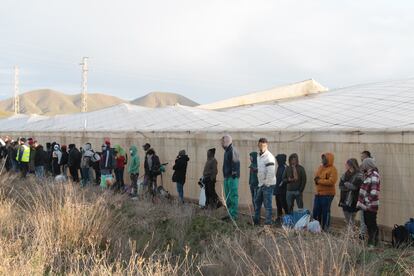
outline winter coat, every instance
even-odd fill
[[[379,204],[380,182],[380,176],[377,170],[370,170],[364,175],[364,180],[360,188],[359,193],[357,208],[367,211],[374,212],[378,212]]]
[[[159,157],[158,157],[153,149],[149,149],[146,154],[145,159],[144,167],[145,171],[145,175],[152,177],[153,177],[157,176],[161,174],[160,167],[161,169],[161,165]]]
[[[75,147],[69,149],[68,160],[68,166],[70,167],[74,167],[75,169],[79,169],[80,167],[82,156],[79,150]]]
[[[48,160],[47,156],[47,152],[44,151],[43,146],[39,145],[40,146],[37,146],[35,150],[34,165],[36,167],[45,166]]]
[[[216,178],[218,173],[218,163],[216,159],[215,158],[215,149],[209,149],[207,153],[207,160],[204,167],[203,174],[204,179],[209,180],[213,182],[216,182]]]
[[[116,164],[115,155],[113,149],[111,149],[108,145],[105,150],[102,151],[100,162],[100,167],[101,171],[104,170],[108,172],[109,174],[114,168],[115,170]]]
[[[356,206],[358,201],[360,187],[363,182],[363,174],[358,171],[352,174],[349,172],[345,172],[340,179],[339,186],[341,192],[340,197],[339,206],[343,208],[346,212],[357,212]]]
[[[338,175],[336,167],[334,165],[334,155],[331,153],[324,153],[325,157],[326,157],[328,162],[326,166],[325,167],[322,163],[314,176],[319,178],[316,182],[316,194],[319,195],[324,195],[322,196],[329,195],[334,196],[336,192],[335,185],[338,180]]]
[[[131,174],[137,174],[139,173],[140,161],[138,153],[137,148],[136,146],[131,146],[130,149],[131,155],[131,159],[128,168],[128,173]]]
[[[67,151],[63,150],[62,153],[61,162],[60,160],[60,165],[67,165],[68,163],[69,155]]]
[[[258,155],[257,152],[251,152],[250,155],[251,159],[251,163],[249,167],[250,171],[249,176],[249,185],[253,187],[257,187],[259,182],[257,174],[258,174],[257,155]]]
[[[270,151],[266,150],[263,154],[259,154],[257,164],[258,162],[258,179],[259,183],[258,185],[259,187],[264,186],[270,187],[276,184],[276,174],[275,163],[276,163],[275,159],[273,155]]]
[[[278,166],[276,172],[276,185],[274,191],[274,195],[282,194],[282,195],[286,194],[286,182],[283,181],[283,175],[286,168],[286,162],[287,156],[284,154],[279,154],[276,156],[276,160],[278,164]]]
[[[286,183],[286,190],[289,191],[296,191],[303,192],[305,188],[307,179],[306,172],[304,168],[300,165],[299,164],[299,159],[297,155],[298,154],[291,154],[289,157],[289,164],[286,168],[285,170],[282,178],[284,183]],[[294,157],[297,161],[296,170],[297,174],[297,178],[295,181],[294,176],[294,169],[295,169],[291,163],[291,161]]]
[[[190,160],[188,156],[186,155],[180,155],[182,156],[177,156],[175,163],[173,167],[174,173],[172,177],[172,181],[175,182],[182,183],[180,184],[185,184],[186,178],[187,165],[189,160]]]
[[[225,148],[224,158],[223,163],[223,174],[224,178],[228,178],[232,177],[233,178],[239,178],[240,176],[240,160],[238,151],[233,147],[233,144],[231,144]]]

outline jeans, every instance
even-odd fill
[[[45,173],[44,166],[36,166],[35,169],[35,174],[38,179],[43,179],[45,177]]]
[[[364,220],[367,227],[368,237],[368,245],[371,245],[376,246],[378,243],[378,234],[379,230],[377,224],[377,212],[365,211],[363,212],[364,216]]]
[[[138,188],[137,183],[138,185],[137,181],[138,183],[139,174],[137,173],[135,174],[130,174],[131,184],[131,194],[133,195],[137,195]]]
[[[314,201],[313,216],[314,219],[319,221],[321,225],[323,230],[326,231],[329,229],[330,221],[330,210],[332,201],[334,197],[335,196],[329,195],[315,195]]]
[[[81,168],[82,172],[82,184],[83,186],[87,185],[90,181],[91,180],[90,177],[90,168]]]
[[[258,188],[259,187],[255,186],[249,185],[252,199],[252,204],[253,210],[257,209],[255,207],[255,201],[256,195]]]
[[[290,213],[293,211],[294,207],[294,201],[296,200],[297,205],[299,209],[303,209],[303,197],[302,192],[298,191],[287,191],[286,194],[287,207]]]
[[[259,224],[260,220],[260,213],[262,205],[263,204],[265,208],[266,215],[265,216],[265,224],[267,225],[271,225],[272,223],[272,199],[274,188],[274,186],[267,186],[263,185],[257,189],[255,200],[255,212],[254,219],[253,219],[255,224]]]
[[[177,191],[180,201],[180,202],[184,202],[184,189],[183,191],[184,184],[179,182],[176,182]]]
[[[227,209],[230,217],[235,220],[238,218],[238,191],[239,179],[230,177],[224,179],[224,191],[226,202]]]

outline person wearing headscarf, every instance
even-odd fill
[[[239,153],[233,145],[232,137],[229,135],[224,135],[221,140],[222,147],[225,150],[223,164],[224,190],[224,191],[228,213],[229,215],[223,218],[223,220],[229,220],[227,219],[238,220],[238,199],[239,201],[238,189],[240,174],[240,162]]]
[[[172,177],[172,181],[176,182],[178,197],[179,195],[179,200],[182,204],[184,201],[184,185],[186,180],[186,176],[188,161],[190,160],[185,150],[180,150],[182,151],[179,151],[178,155],[175,160],[175,163],[173,167],[174,172]]]
[[[357,210],[356,206],[358,201],[360,187],[363,181],[363,175],[360,171],[357,159],[352,158],[348,160],[345,164],[345,173],[341,176],[339,184],[340,196],[339,207],[342,207],[346,223],[350,226],[353,226],[355,223],[355,218]]]
[[[374,159],[372,158],[367,158],[362,161],[361,170],[364,174],[364,180],[359,190],[359,195],[358,199],[357,208],[363,210],[364,220],[367,227],[368,237],[368,244],[371,248],[378,244],[378,236],[377,213],[379,208],[380,178],[379,172]]]
[[[60,164],[62,156],[62,152],[59,144],[55,143],[55,144],[53,147],[52,157],[52,161],[53,175],[54,177],[61,174]]]

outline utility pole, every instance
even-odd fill
[[[20,113],[20,109],[19,92],[19,70],[18,66],[14,66],[14,111],[15,115],[16,115]]]
[[[84,57],[83,56],[82,61],[80,64],[82,67],[82,83],[81,102],[81,112],[87,112],[87,87],[88,69],[88,57]]]

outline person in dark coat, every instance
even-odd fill
[[[61,170],[63,175],[67,176],[68,160],[69,154],[68,156],[67,147],[66,145],[62,145],[61,150],[62,152],[62,156],[60,162]]]
[[[258,187],[258,178],[257,173],[258,175],[257,159],[258,153],[256,152],[252,152],[248,155],[250,155],[250,161],[251,163],[249,167],[249,185],[251,194],[253,210],[255,210],[255,200],[256,194]]]
[[[159,157],[155,153],[154,149],[151,148],[146,151],[144,167],[145,168],[145,172],[146,184],[148,188],[149,193],[154,196],[155,196],[157,187],[157,178],[161,173],[160,168],[161,170],[161,165]]]
[[[285,154],[279,154],[276,156],[276,160],[278,164],[278,167],[276,173],[276,185],[274,191],[277,209],[277,217],[278,221],[282,216],[284,211],[284,215],[289,213],[289,211],[286,198],[286,185],[287,183],[283,181],[283,175],[285,171],[286,167],[286,163],[287,157]]]
[[[44,150],[42,145],[37,145],[35,149],[34,163],[35,169],[35,174],[38,179],[43,179],[45,176],[45,167],[48,160],[47,156],[47,152],[45,151]]]
[[[79,174],[78,172],[80,168],[81,158],[81,154],[79,150],[77,149],[75,144],[70,144],[69,146],[68,161],[68,165],[70,174],[72,178],[73,182],[79,182]]]
[[[190,160],[185,150],[181,150],[178,155],[175,161],[175,163],[173,167],[174,173],[172,177],[172,182],[176,182],[177,190],[180,202],[184,203],[184,192],[183,188],[186,180],[187,165],[189,160]]]
[[[206,207],[217,208],[221,207],[222,205],[221,201],[220,201],[215,189],[216,179],[218,172],[218,163],[215,157],[216,148],[212,148],[207,151],[207,160],[204,167],[203,174],[203,182],[205,186],[206,202]]]

